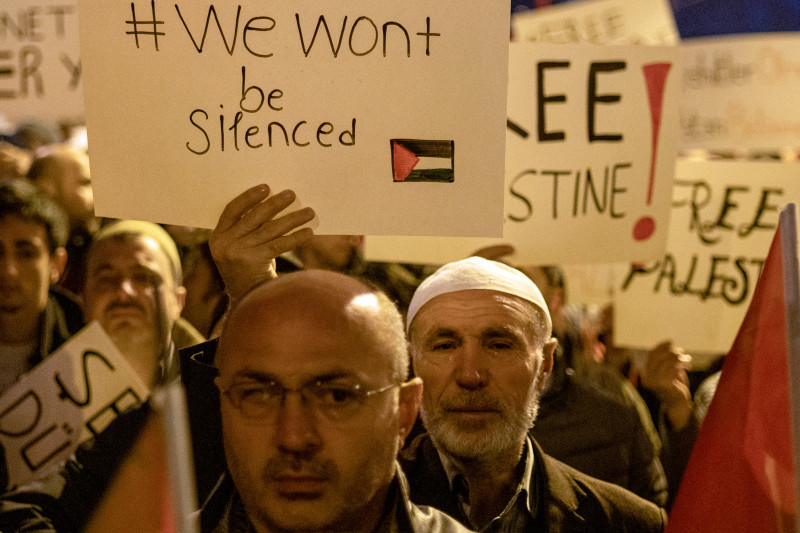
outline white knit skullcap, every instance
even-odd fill
[[[471,257],[466,259],[446,264],[422,282],[415,292],[410,303],[407,315],[406,332],[408,332],[416,314],[426,303],[440,295],[459,291],[479,289],[496,291],[519,297],[530,302],[541,310],[546,320],[548,330],[552,328],[552,322],[547,305],[542,294],[533,281],[520,271],[505,264],[478,257]]]

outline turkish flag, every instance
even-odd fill
[[[796,207],[791,203],[781,213],[780,222],[744,320],[724,364],[716,392],[702,426],[669,518],[667,533],[694,532],[713,533],[717,532],[792,533],[796,532],[797,494],[792,427],[798,427],[796,403],[791,400],[790,374],[796,376],[791,385],[800,393],[800,376],[800,294],[798,264]]]

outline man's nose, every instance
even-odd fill
[[[321,447],[321,441],[317,426],[316,416],[311,407],[303,399],[301,394],[297,391],[287,392],[282,405],[278,409],[276,430],[278,434],[279,447],[286,452],[296,454],[309,454]]]
[[[117,286],[117,293],[123,295],[128,298],[134,297],[136,293],[136,289],[131,278],[123,277],[119,282]]]
[[[0,256],[0,272],[7,276],[14,276],[18,275],[19,271],[18,263],[14,258],[4,254],[5,255]]]
[[[469,389],[478,389],[487,385],[489,373],[488,368],[486,364],[487,360],[479,343],[468,341],[463,343],[456,355],[455,379],[459,386]]]

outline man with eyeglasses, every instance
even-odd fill
[[[437,511],[409,503],[405,480],[396,463],[396,456],[417,415],[423,387],[419,378],[407,381],[408,357],[400,314],[387,298],[346,275],[313,269],[289,274],[256,287],[235,304],[224,326],[214,360],[220,372],[215,382],[220,391],[223,438],[228,472],[201,510],[201,530],[217,533],[303,531],[391,532],[396,531],[466,531],[453,519]]]

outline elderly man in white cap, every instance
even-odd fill
[[[552,323],[545,301],[535,284],[524,274],[501,263],[475,257],[445,265],[421,284],[411,301],[406,322],[415,374],[423,379],[422,418],[428,433],[418,436],[400,458],[411,484],[413,502],[440,508],[473,529],[485,531],[609,531],[662,531],[667,517],[662,509],[622,488],[584,475],[544,454],[527,433],[536,419],[539,397],[552,364],[556,342],[551,336]]]

